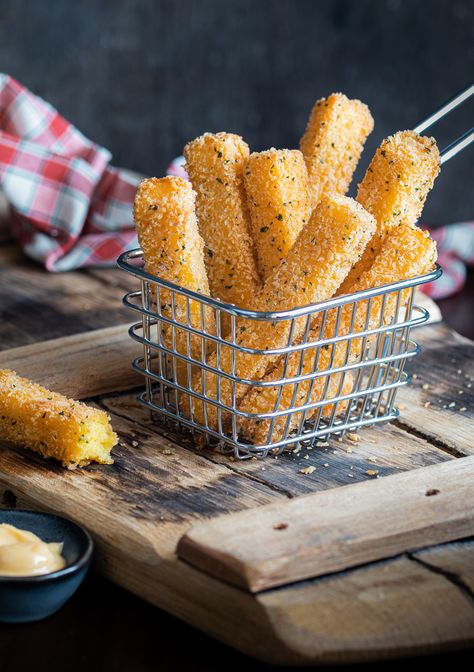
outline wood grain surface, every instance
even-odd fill
[[[136,284],[128,280],[123,272],[110,270],[110,281],[102,281],[89,271],[77,271],[65,273],[47,273],[37,264],[25,257],[14,243],[0,246],[0,348],[6,349],[28,344],[124,323],[131,320],[130,313],[122,305],[124,290],[123,284],[119,285],[113,280],[119,273],[123,283]]]
[[[474,456],[396,475],[380,480],[356,484],[296,498],[283,504],[279,502],[258,509],[228,515],[195,525],[181,539],[177,549],[179,557],[216,577],[255,592],[338,571],[427,546],[474,535]]]
[[[128,324],[121,325],[53,339],[0,352],[0,368],[13,369],[20,375],[31,379],[69,397],[81,399],[111,392],[117,392],[141,386],[143,378],[132,370],[131,361],[140,354],[141,347],[128,336]]]
[[[71,473],[23,449],[0,443],[0,498],[5,506],[23,506],[59,512],[90,528],[96,542],[95,568],[123,587],[245,653],[268,662],[291,665],[370,660],[455,647],[472,642],[474,603],[470,587],[466,568],[474,550],[466,541],[407,554],[251,595],[180,560],[175,552],[180,538],[197,523],[275,503],[285,504],[301,495],[320,492],[336,497],[338,486],[358,483],[367,488],[391,481],[392,475],[417,469],[421,474],[429,465],[456,466],[469,443],[463,433],[473,434],[472,390],[465,381],[465,412],[442,409],[444,424],[434,426],[427,399],[434,405],[442,387],[444,399],[457,394],[460,374],[441,376],[426,387],[422,376],[438,366],[440,341],[446,344],[447,357],[470,359],[472,346],[463,340],[460,354],[456,337],[441,325],[418,329],[415,337],[425,345],[423,354],[413,362],[415,397],[410,398],[410,413],[401,407],[401,421],[315,447],[283,455],[279,459],[238,461],[208,450],[198,450],[192,435],[178,435],[172,427],[165,427],[137,404],[132,388],[138,383],[120,363],[133,354],[125,326],[69,337],[3,352],[0,361],[68,393],[89,399],[108,411],[120,439],[113,466],[91,466]],[[80,301],[98,283],[106,288],[100,302],[108,301],[125,290],[115,271],[107,284],[100,279],[104,271],[73,273],[70,288],[62,276],[63,291]],[[49,276],[43,275],[36,316],[40,316],[41,294],[59,308],[47,331],[47,335],[67,333],[69,326],[65,320],[67,304]],[[27,343],[37,337],[30,319],[14,313],[1,327],[7,342]],[[92,313],[86,319],[112,321],[116,313]],[[455,429],[462,451],[450,437],[450,420],[459,418]],[[20,301],[28,289],[19,261],[18,279],[26,284],[16,297]],[[301,472],[307,465],[316,467],[310,475]],[[432,564],[422,555],[432,551]]]
[[[397,424],[406,427],[457,455],[474,454],[474,443],[471,438],[474,427],[474,345],[472,341],[459,335],[445,325],[440,324],[430,328],[421,328],[414,331],[414,338],[419,341],[425,353],[414,359],[411,366],[412,376],[411,384],[401,389],[397,398],[401,415]]]

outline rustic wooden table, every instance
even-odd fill
[[[91,575],[68,605],[59,613],[43,622],[31,625],[0,627],[0,672],[19,672],[31,668],[33,661],[36,669],[52,671],[66,668],[70,670],[89,668],[95,670],[152,670],[158,665],[163,669],[179,669],[185,666],[190,671],[219,669],[233,663],[241,663],[251,670],[267,670],[268,666],[252,661],[97,576]],[[129,317],[121,306],[122,295],[130,286],[129,280],[119,270],[91,270],[58,275],[48,274],[25,258],[4,232],[0,250],[0,348],[5,349],[39,341],[125,322]],[[437,656],[436,660],[462,661],[463,653]],[[382,664],[383,669],[395,669],[396,662]]]

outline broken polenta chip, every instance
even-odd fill
[[[103,411],[70,399],[19,376],[12,370],[0,370],[0,437],[33,450],[46,457],[52,457],[62,462],[63,466],[70,468],[86,465],[93,461],[105,464],[114,463],[109,453],[119,439],[112,429],[107,414]]]

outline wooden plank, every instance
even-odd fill
[[[96,541],[95,568],[110,579],[152,603],[248,655],[278,665],[303,665],[336,662],[358,662],[384,657],[395,657],[463,645],[471,641],[474,629],[473,602],[446,578],[406,558],[400,558],[254,595],[219,580],[178,559],[175,552],[177,539],[193,520],[212,516],[229,507],[236,510],[280,497],[277,493],[247,484],[244,479],[185,451],[169,442],[113,416],[113,423],[120,433],[122,446],[115,451],[116,465],[68,472],[29,453],[4,447],[0,453],[0,499],[5,505],[59,512],[88,527]]]
[[[0,441],[0,482],[5,489],[25,490],[39,503],[60,512],[71,515],[93,531],[105,527],[104,533],[107,538],[118,541],[128,537],[132,555],[134,542],[154,549],[158,557],[163,552],[174,552],[177,540],[194,521],[222,514],[230,510],[236,512],[248,507],[252,508],[285,497],[260,484],[243,477],[221,465],[217,465],[152,432],[122,418],[112,415],[112,424],[119,437],[119,445],[111,451],[115,461],[113,465],[95,465],[69,472],[52,460],[45,460],[35,453],[11,446],[4,441]],[[113,548],[111,544],[109,561],[113,562]],[[96,522],[98,510],[100,521]]]
[[[411,384],[399,390],[398,398],[401,415],[400,420],[401,426],[413,431],[435,443],[444,446],[456,455],[474,454],[474,445],[472,438],[474,431],[474,343],[458,334],[444,324],[420,328],[414,331],[414,337],[422,346],[422,354],[410,361],[410,370],[414,374]]]
[[[2,348],[15,347],[40,340],[53,338],[118,324],[132,319],[130,312],[122,305],[123,289],[103,282],[95,278],[84,270],[64,273],[48,273],[40,266],[25,257],[16,245],[0,246],[0,342]]]
[[[411,434],[392,424],[381,427],[367,428],[356,435],[357,440],[333,438],[314,449],[303,448],[283,455],[277,459],[271,456],[264,460],[240,460],[207,450],[202,451],[203,456],[217,463],[225,464],[234,471],[266,484],[292,497],[334,487],[373,479],[370,473],[377,471],[376,476],[386,476],[408,470],[453,459],[449,454],[440,450],[425,440]],[[126,394],[102,399],[101,402],[109,411],[132,420],[173,440],[192,450],[196,451],[196,443],[190,434],[179,435],[172,427],[167,428],[146,408],[137,402],[135,394]],[[316,468],[311,474],[303,474],[300,470],[309,466]]]
[[[131,360],[140,354],[141,347],[127,335],[128,324],[121,325],[45,341],[0,352],[0,368],[9,368],[46,386],[53,390],[77,399],[130,389],[142,384],[144,378],[131,369]]]
[[[424,565],[437,571],[447,576],[455,583],[469,592],[474,596],[474,540],[458,543],[452,543],[421,550],[413,553],[413,557]]]
[[[328,664],[366,661],[431,653],[441,649],[456,649],[474,643],[474,609],[472,597],[460,590],[447,578],[404,557],[393,559],[311,581],[307,581],[282,589],[265,591],[254,596],[265,611],[266,615],[278,637],[291,649],[304,657],[306,663]],[[470,549],[470,562],[474,565],[474,552]]]
[[[337,571],[410,550],[474,534],[474,456],[388,477],[382,480],[343,487],[264,507],[259,510],[230,515],[197,525],[186,533],[177,546],[179,556],[208,573],[254,592]]]

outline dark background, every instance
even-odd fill
[[[0,66],[47,100],[91,138],[113,150],[114,162],[146,174],[162,176],[170,159],[181,153],[184,142],[206,131],[226,130],[241,133],[253,149],[297,146],[313,101],[336,90],[368,102],[377,123],[356,176],[357,180],[383,136],[413,126],[474,77],[474,4],[472,0],[167,0],[80,0],[0,0]],[[446,164],[425,210],[424,220],[434,225],[474,217],[472,181],[473,154],[470,150]],[[474,105],[466,105],[435,133],[442,146],[473,124]]]
[[[0,69],[14,76],[48,101],[92,139],[112,149],[115,163],[146,174],[163,175],[170,160],[182,151],[183,143],[205,131],[227,130],[241,133],[255,151],[274,145],[296,147],[314,100],[337,90],[368,103],[377,122],[355,180],[359,179],[381,138],[397,130],[413,127],[448,97],[474,79],[474,0],[0,0]],[[0,672],[79,670],[145,671],[155,669],[204,671],[240,667],[250,672],[271,669],[249,660],[96,576],[90,576],[73,600],[54,617],[31,626],[2,626],[0,634]],[[472,174],[474,152],[471,148],[446,165],[427,204],[424,220],[434,225],[474,217]],[[442,147],[473,124],[474,105],[466,105],[435,131]],[[449,301],[449,321],[470,336],[474,279],[470,279],[468,305],[465,294]],[[463,653],[411,661],[418,665],[466,667]],[[394,671],[407,663],[393,662],[351,667],[351,672]]]

